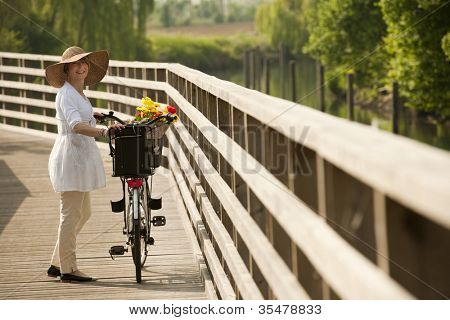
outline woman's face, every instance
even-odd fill
[[[82,58],[76,62],[70,63],[68,66],[68,79],[72,80],[73,81],[84,81],[88,73],[89,69],[89,64],[88,64],[86,59]]]

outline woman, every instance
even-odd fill
[[[106,129],[97,129],[95,117],[101,117],[101,114],[94,112],[92,106],[82,91],[84,86],[98,83],[105,75],[108,67],[109,57],[107,51],[86,52],[78,47],[70,47],[63,54],[60,62],[50,66],[46,69],[46,79],[52,87],[60,88],[56,97],[56,116],[58,124],[58,134],[49,158],[48,168],[51,181],[55,192],[60,192],[60,221],[57,240],[48,274],[51,278],[60,276],[62,281],[93,281],[94,279],[79,270],[76,263],[76,237],[91,215],[90,196],[90,191],[100,188],[105,187],[106,181],[102,159],[94,137],[107,136],[108,132],[121,129],[123,125],[115,124]]]

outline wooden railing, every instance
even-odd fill
[[[449,280],[450,218],[450,153],[397,136],[322,113],[310,108],[244,88],[177,64],[110,61],[109,71],[102,83],[89,88],[85,92],[95,106],[131,115],[143,95],[176,106],[181,119],[167,134],[165,155],[178,186],[219,296],[224,299],[334,299],[381,299],[446,298],[450,296]],[[60,59],[55,56],[48,56],[0,52],[1,127],[40,130],[51,136],[56,132],[54,99],[57,91],[45,84],[44,68]]]

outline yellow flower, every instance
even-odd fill
[[[155,106],[155,102],[153,102],[149,97],[145,97],[143,98],[142,99],[142,104],[146,107],[153,107]]]
[[[146,107],[146,111],[149,112],[154,113],[158,112],[156,107]]]

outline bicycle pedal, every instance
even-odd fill
[[[110,250],[109,251],[110,255],[114,260],[113,255],[124,255],[128,250],[123,246],[112,246]]]
[[[166,224],[166,220],[165,216],[154,216],[152,220],[151,219],[151,223],[156,227],[157,226],[165,226]]]

